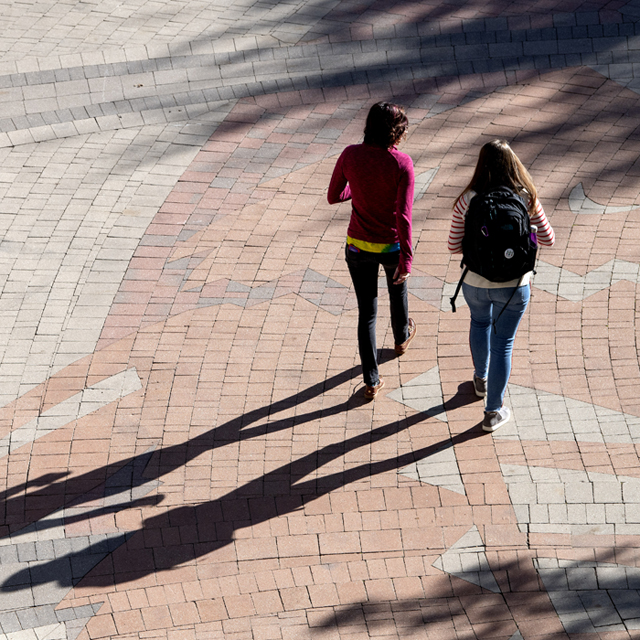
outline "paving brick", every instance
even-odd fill
[[[501,634],[511,638],[517,626],[525,636],[590,623],[583,602],[602,603],[605,589],[620,591],[618,613],[631,625],[637,577],[624,564],[637,532],[638,410],[634,382],[640,372],[631,345],[635,342],[637,148],[632,115],[637,110],[633,7],[620,13],[579,9],[574,14],[558,3],[535,15],[528,6],[497,7],[492,19],[469,5],[451,8],[448,18],[429,7],[396,8],[391,12],[336,7],[310,21],[296,2],[267,9],[247,27],[240,7],[213,4],[201,15],[195,4],[178,0],[161,36],[114,13],[88,27],[69,4],[64,37],[49,13],[31,34],[23,28],[43,7],[12,17],[3,39],[1,153],[6,252],[0,370],[3,436],[59,412],[62,427],[10,452],[3,459],[2,578],[27,581],[35,563],[65,560],[85,548],[88,536],[116,527],[133,534],[89,575],[81,572],[65,602],[86,637],[304,637],[325,620],[347,621],[327,628],[336,637],[488,634],[486,617],[496,612],[494,597],[477,585],[491,573],[499,590]],[[392,98],[408,105],[412,128],[403,149],[412,154],[417,174],[439,167],[413,212],[416,217],[416,280],[422,285],[410,291],[420,342],[403,359],[382,362],[390,391],[437,366],[446,415],[426,416],[386,395],[365,406],[359,400],[354,304],[341,252],[349,205],[334,210],[321,203],[336,156],[346,144],[360,140],[369,102]],[[443,250],[452,201],[469,178],[480,140],[508,136],[541,186],[541,198],[559,237],[555,249],[542,252],[532,301],[517,340],[508,400],[513,423],[491,437],[478,431],[481,403],[469,394],[468,319],[441,310],[447,281],[454,282],[457,264]],[[97,381],[135,366],[142,387],[81,416],[67,400]],[[52,604],[34,608],[30,589],[7,592],[3,633],[54,621]],[[138,480],[117,488],[99,484],[150,447],[157,448]],[[424,465],[447,442],[454,456],[420,480],[396,473],[422,451]],[[577,596],[550,600],[539,577],[561,569],[557,583]],[[542,561],[559,557],[591,558],[592,565],[547,567]],[[388,316],[383,302],[378,326],[383,357],[389,344]],[[59,592],[48,583],[37,587],[36,602],[55,602]],[[20,529],[51,513],[36,535]],[[598,213],[576,213],[593,201]]]

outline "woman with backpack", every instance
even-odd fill
[[[407,280],[410,274],[412,258],[412,212],[414,181],[413,163],[409,155],[397,151],[396,146],[406,135],[408,121],[403,109],[395,104],[380,102],[371,107],[366,120],[363,144],[349,145],[340,155],[333,172],[327,195],[329,204],[352,200],[352,211],[347,233],[345,257],[354,286],[358,304],[358,344],[365,385],[364,398],[373,400],[384,385],[384,380],[379,376],[376,349],[376,331],[378,274],[380,264],[384,268],[389,294],[392,326],[396,355],[403,355],[416,333],[416,324],[408,315]]]
[[[469,183],[455,201],[447,248],[452,253],[463,253],[463,262],[467,267],[461,280],[463,295],[469,307],[471,318],[469,340],[474,369],[473,382],[476,395],[485,398],[485,410],[482,429],[491,433],[503,425],[510,419],[510,411],[503,403],[511,368],[513,346],[517,329],[528,304],[530,296],[530,280],[536,245],[552,246],[555,240],[554,232],[537,197],[537,191],[528,172],[506,141],[494,139],[481,148],[474,173]],[[501,231],[492,228],[490,219],[502,215],[512,216],[517,220],[518,208],[523,211],[527,230],[523,234],[524,248],[515,247],[514,240],[504,240]],[[523,256],[520,271],[512,267],[521,252]],[[497,267],[493,253],[503,260]],[[533,250],[533,260],[525,255]],[[501,242],[506,242],[506,246],[498,246]]]

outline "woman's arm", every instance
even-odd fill
[[[401,176],[397,189],[396,204],[396,217],[397,229],[400,247],[400,257],[398,269],[394,280],[403,281],[410,274],[413,255],[412,242],[412,209],[414,193],[414,181],[415,183],[413,164],[409,157]]]
[[[457,200],[454,206],[452,219],[448,239],[448,250],[452,253],[462,253],[462,241],[464,236],[465,222],[465,216],[468,209],[470,199],[476,194],[472,192],[466,192]]]
[[[327,195],[328,204],[335,204],[351,199],[351,191],[343,172],[343,162],[344,152],[340,156],[337,162],[332,175]]]
[[[537,226],[537,238],[540,245],[547,246],[552,246],[555,241],[555,233],[548,220],[540,202],[536,198],[536,204],[535,213],[531,218],[531,224]]]

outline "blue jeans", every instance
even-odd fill
[[[358,344],[365,385],[374,386],[379,383],[376,343],[376,328],[379,266],[382,265],[385,271],[390,302],[391,323],[395,344],[401,344],[408,339],[408,298],[406,281],[399,285],[393,285],[393,277],[399,262],[399,251],[388,253],[374,253],[363,251],[356,252],[347,247],[345,255],[358,303]]]
[[[514,287],[493,289],[476,287],[463,283],[462,287],[463,295],[470,309],[471,319],[469,338],[471,352],[476,376],[487,380],[487,390],[485,411],[498,411],[503,405],[504,395],[510,375],[514,340],[519,324],[528,304],[530,296],[530,285],[525,285],[518,288],[506,307],[507,302],[514,291]],[[493,323],[502,310],[501,314],[494,327]]]

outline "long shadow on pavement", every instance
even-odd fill
[[[83,586],[104,586],[126,582],[190,561],[231,544],[237,530],[253,526],[293,512],[339,488],[360,480],[403,467],[440,451],[444,445],[455,445],[486,435],[477,426],[466,432],[411,452],[381,461],[363,464],[340,472],[305,481],[301,480],[330,461],[399,433],[425,420],[425,414],[419,413],[402,420],[397,420],[337,443],[333,443],[267,473],[215,500],[195,506],[180,506],[145,521],[140,531],[123,534],[122,543],[136,533],[142,533],[113,555],[107,574],[97,570],[83,579]],[[291,419],[284,420],[282,425],[272,423],[246,431],[239,431],[240,417],[189,442],[165,448],[168,465],[161,465],[162,473],[175,469],[207,449],[292,426]],[[36,583],[56,582],[61,586],[71,587],[84,577],[66,569],[77,561],[76,556],[71,553],[38,565]],[[35,574],[31,568],[24,568],[7,578],[0,587],[4,592],[33,588]],[[156,532],[169,528],[179,532],[179,541],[174,545],[161,543],[151,548],[145,548],[145,539],[163,539],[144,533]],[[449,410],[477,401],[467,384],[462,384],[456,395],[441,408]],[[270,414],[269,409],[290,407],[291,398],[252,412],[255,420]],[[330,384],[334,386],[356,374],[358,367],[332,377]],[[322,410],[300,416],[303,422],[326,416],[328,411]],[[100,548],[83,550],[82,556],[94,556],[103,552],[103,544]],[[334,413],[346,410],[353,398],[329,410]],[[326,385],[319,384],[309,389],[317,396]],[[150,478],[144,473],[144,483]]]

